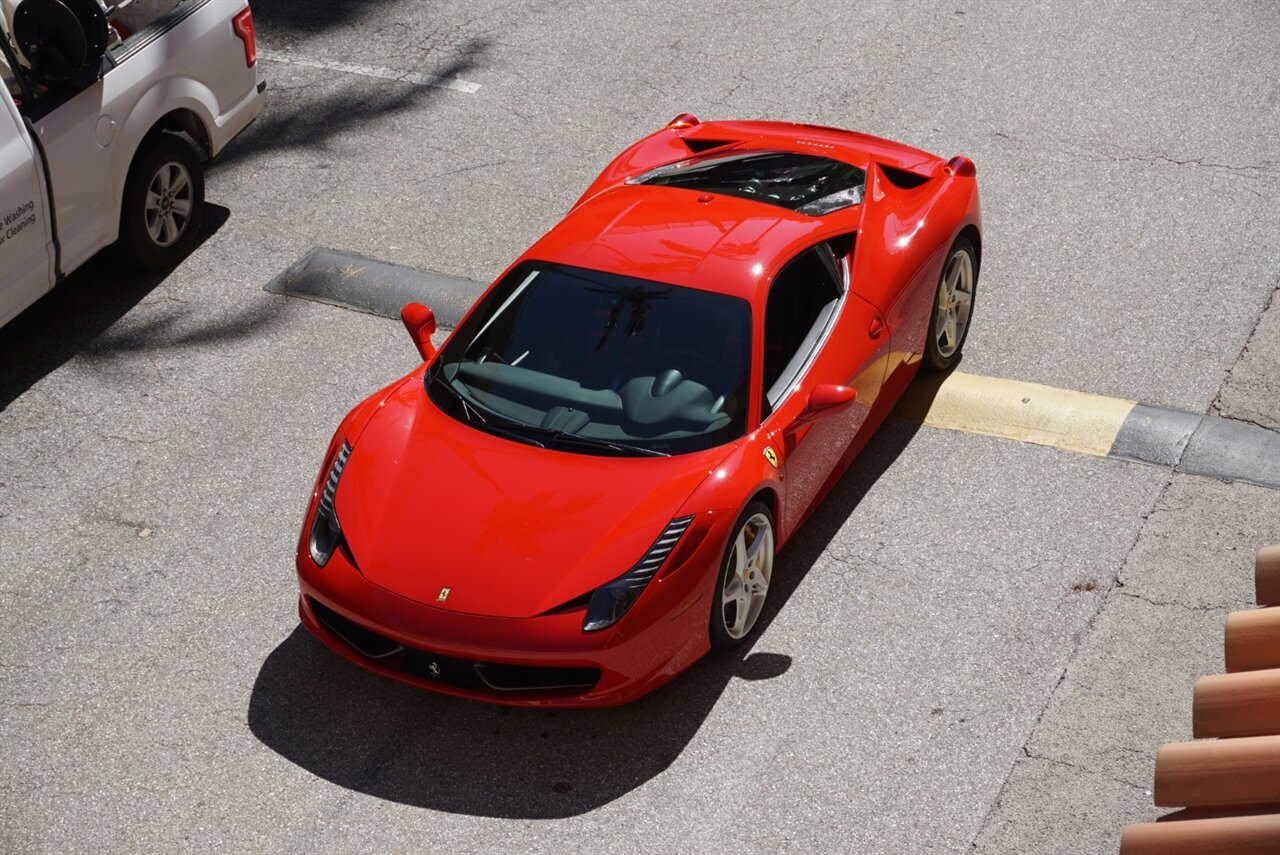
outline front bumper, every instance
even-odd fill
[[[633,700],[665,683],[709,651],[708,612],[723,547],[717,524],[678,565],[652,583],[630,611],[614,626],[599,632],[582,632],[584,608],[521,619],[487,617],[460,613],[409,600],[369,582],[339,549],[321,569],[300,549],[296,560],[300,587],[299,612],[302,623],[328,646],[351,661],[378,674],[445,694],[509,705],[581,707],[613,706]]]

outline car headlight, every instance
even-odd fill
[[[344,468],[352,450],[345,441],[331,464],[312,523],[309,542],[310,556],[317,566],[322,567],[327,563],[341,540],[341,527],[336,514],[335,501],[336,491]]]
[[[617,622],[627,611],[639,596],[664,562],[693,520],[693,515],[672,520],[659,537],[637,564],[622,576],[594,591],[589,601],[582,629],[588,632],[603,629]]]

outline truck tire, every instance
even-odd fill
[[[168,133],[158,133],[135,154],[127,179],[123,199],[118,247],[125,260],[141,269],[158,270],[176,265],[192,250],[198,235],[204,201],[204,177],[201,162],[194,148],[184,138]]]

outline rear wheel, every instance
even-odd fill
[[[936,291],[924,356],[923,366],[935,371],[944,371],[953,367],[959,360],[968,331],[976,289],[978,273],[976,254],[972,241],[965,237],[958,237],[950,250]]]
[[[757,501],[750,504],[736,523],[718,576],[709,629],[712,648],[719,650],[728,650],[741,645],[756,625],[763,608],[771,579],[776,547],[772,515],[766,504]]]
[[[161,132],[136,155],[127,179],[122,209],[119,248],[126,259],[137,266],[148,269],[161,269],[175,265],[191,251],[197,237],[204,200],[204,179],[202,166],[195,150],[182,137]]]

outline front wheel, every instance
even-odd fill
[[[761,502],[751,502],[736,523],[717,579],[716,592],[710,617],[710,641],[714,649],[727,650],[741,645],[755,626],[763,609],[771,578],[775,554],[775,539],[772,515],[768,507]]]
[[[943,269],[933,303],[929,333],[925,344],[924,367],[936,371],[944,371],[951,368],[959,361],[963,345],[967,336],[975,296],[978,273],[976,253],[972,243],[967,237],[959,237],[952,246]]]
[[[155,270],[171,267],[183,259],[194,248],[204,202],[204,176],[200,160],[191,145],[176,135],[161,132],[135,156],[126,184],[122,209],[119,248],[126,259],[139,267]]]

